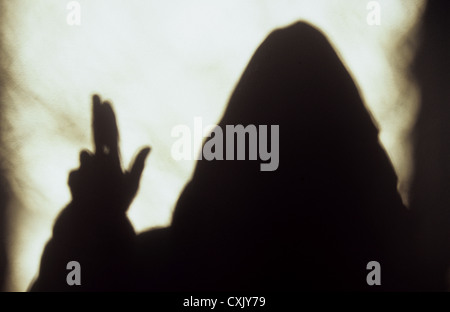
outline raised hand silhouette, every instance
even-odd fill
[[[47,245],[44,252],[38,280],[32,286],[31,290],[84,290],[113,290],[126,289],[128,284],[130,262],[133,257],[133,246],[135,235],[134,231],[126,215],[127,210],[137,192],[145,161],[150,151],[149,147],[142,148],[128,170],[123,171],[120,160],[119,143],[119,135],[115,115],[110,103],[101,101],[100,96],[94,95],[93,100],[93,133],[95,148],[95,154],[85,150],[80,153],[80,167],[70,173],[68,182],[72,195],[72,201],[62,212],[56,221],[53,232],[53,237]],[[65,277],[68,273],[66,266],[69,261],[76,261],[80,263],[82,270],[82,284],[78,286],[68,286]]]
[[[78,170],[71,172],[69,179],[69,184],[74,202],[80,202],[82,205],[87,203],[96,205],[98,211],[104,213],[123,212],[127,210],[137,192],[146,157],[147,157],[150,151],[149,147],[142,148],[130,166],[129,170],[123,171],[121,164],[121,160],[119,146],[119,135],[115,115],[109,102],[101,102],[100,96],[94,95],[93,100],[93,134],[95,146],[95,154],[85,150],[80,153],[80,166]],[[101,210],[104,207],[106,211]]]

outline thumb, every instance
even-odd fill
[[[145,161],[151,149],[150,147],[146,147],[140,150],[140,151],[132,163],[127,173],[127,182],[132,194],[133,197],[137,191],[143,170],[145,165]]]

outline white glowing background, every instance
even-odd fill
[[[21,0],[8,1],[2,0],[3,46],[6,52],[1,58],[8,77],[4,97],[6,118],[14,126],[7,135],[13,168],[12,182],[17,198],[11,205],[9,250],[11,263],[8,290],[25,291],[37,271],[43,247],[50,236],[55,217],[70,199],[67,181],[68,172],[78,166],[78,155],[81,148],[92,148],[90,127],[91,95],[97,93],[113,102],[119,123],[123,161],[126,166],[139,146],[150,144],[153,148],[147,163],[139,193],[128,214],[137,231],[170,223],[172,211],[178,196],[193,170],[194,161],[174,161],[170,155],[170,148],[175,139],[170,136],[171,128],[178,124],[193,125],[194,116],[203,116],[203,125],[216,123],[220,118],[229,96],[255,49],[273,29],[303,19],[317,26],[327,34],[356,80],[365,101],[382,131],[381,138],[399,174],[401,190],[406,190],[410,163],[408,142],[404,141],[416,108],[416,93],[404,76],[404,67],[411,55],[400,53],[401,41],[416,22],[423,6],[423,0],[405,1],[381,0],[381,26],[369,26],[366,21],[368,0],[329,0],[319,1],[297,0],[156,1],[128,0],[81,0],[81,26],[69,26],[66,22],[68,1],[58,0],[33,1]]]

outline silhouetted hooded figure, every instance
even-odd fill
[[[390,162],[378,140],[378,132],[363,104],[354,82],[325,37],[313,27],[304,23],[297,23],[286,28],[274,31],[257,50],[235,89],[220,124],[226,138],[226,125],[279,125],[279,167],[274,171],[260,172],[260,161],[240,160],[228,161],[220,160],[199,160],[192,181],[187,185],[179,200],[175,210],[169,236],[173,246],[169,270],[176,282],[166,278],[171,275],[165,271],[160,280],[168,289],[231,290],[269,289],[274,290],[324,289],[331,290],[372,290],[366,283],[368,261],[379,261],[383,274],[382,289],[406,289],[410,281],[405,278],[413,260],[408,258],[410,233],[409,218],[397,192],[397,180]],[[152,235],[148,233],[140,236],[143,254],[138,257],[144,264],[155,256],[151,248],[145,248]],[[154,273],[151,264],[139,285],[145,288]]]
[[[175,208],[172,224],[169,228],[150,231],[137,236],[134,243],[135,254],[128,267],[118,267],[114,271],[128,277],[120,287],[133,290],[405,290],[412,286],[409,275],[414,267],[409,245],[411,234],[409,217],[397,191],[397,180],[391,164],[378,140],[378,132],[363,104],[354,82],[328,41],[317,29],[305,23],[297,23],[288,27],[274,31],[257,50],[236,87],[220,124],[226,141],[226,125],[279,125],[279,166],[273,171],[261,171],[261,160],[199,160],[193,177],[184,190]],[[371,260],[381,263],[381,286],[369,286],[366,281],[368,271],[366,267]],[[47,290],[46,284],[38,281],[36,290]]]

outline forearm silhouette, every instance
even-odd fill
[[[150,151],[149,147],[142,148],[127,171],[122,169],[119,147],[119,134],[114,112],[109,102],[102,102],[99,96],[93,95],[93,133],[95,149],[94,153],[84,150],[80,153],[80,165],[78,169],[71,172],[68,181],[72,196],[72,200],[58,217],[53,230],[53,236],[44,251],[38,279],[31,288],[32,291],[103,290],[116,290],[127,289],[129,285],[130,267],[133,256],[135,232],[126,215],[127,210],[137,192],[146,159]],[[66,267],[69,261],[76,261],[80,263],[81,269],[81,285],[69,286],[65,278],[69,272]]]

